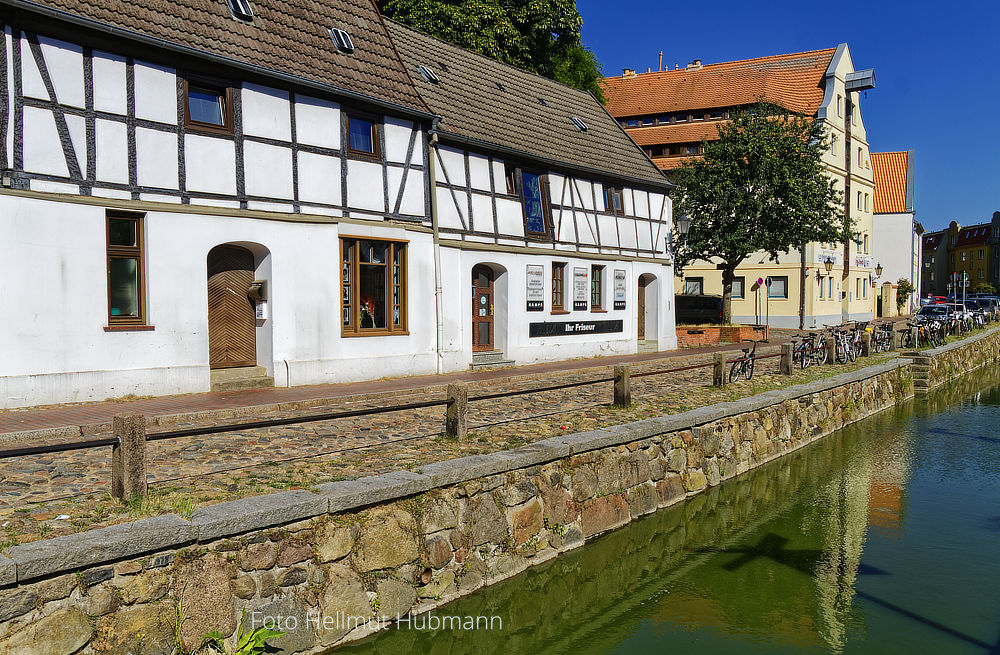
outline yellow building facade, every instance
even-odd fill
[[[859,95],[874,86],[874,71],[856,71],[847,44],[840,44],[837,48],[707,65],[697,61],[681,69],[635,74],[633,70],[605,81],[608,109],[661,169],[668,172],[702,153],[701,141],[717,138],[718,122],[727,120],[733,111],[763,99],[823,122],[831,145],[823,157],[826,170],[843,196],[843,212],[851,218],[857,237],[848,243],[809,243],[803,253],[794,248],[774,261],[765,253],[755,253],[737,269],[732,304],[733,323],[767,324],[774,327],[810,328],[872,318],[881,281],[877,279],[872,253],[872,215],[874,207],[874,179]],[[678,272],[676,290],[687,293],[722,294],[721,274],[713,261],[699,261]],[[770,288],[757,282],[771,278]]]

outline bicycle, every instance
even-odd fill
[[[742,348],[743,356],[734,361],[729,374],[729,382],[734,383],[742,375],[748,381],[752,379],[754,367],[755,352],[758,343],[767,343],[767,340],[745,340],[753,343],[752,348]]]

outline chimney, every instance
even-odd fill
[[[698,70],[702,68],[702,59],[696,59],[686,66],[686,70]]]
[[[636,73],[634,69],[626,68],[623,71],[622,78],[628,78],[635,77]]]
[[[663,68],[663,52],[662,49],[659,53],[659,57],[658,72],[662,72]]]
[[[679,65],[676,61],[675,63],[674,70],[679,70]]]

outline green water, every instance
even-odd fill
[[[440,655],[654,653],[1000,653],[1000,376],[979,373],[948,390],[866,420],[791,455],[600,538],[579,549],[435,611],[438,616],[497,616],[503,629],[467,631],[394,628],[337,651],[338,655],[425,653]]]

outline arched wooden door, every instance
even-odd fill
[[[254,256],[250,251],[238,246],[222,245],[212,249],[208,255],[208,282],[209,356],[210,368],[224,368],[256,366],[256,320],[254,303],[247,295],[254,278]]]
[[[473,351],[477,352],[494,350],[494,274],[490,266],[478,265],[472,269],[472,317]]]
[[[649,279],[646,275],[640,275],[637,286],[638,290],[637,307],[637,339],[640,341],[645,340],[646,322],[645,318],[646,298],[646,289]]]

